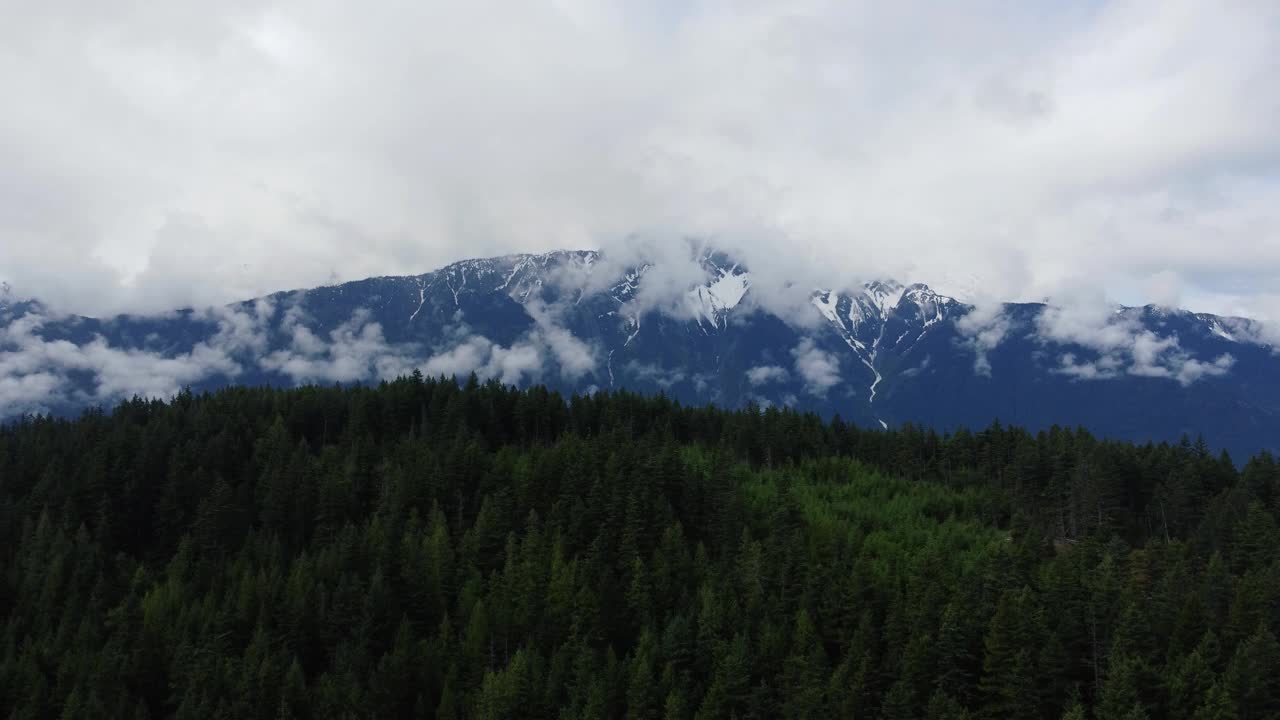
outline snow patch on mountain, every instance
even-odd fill
[[[896,356],[904,356],[936,326],[953,316],[963,306],[951,298],[939,294],[922,284],[903,285],[893,280],[886,279],[869,282],[845,296],[831,290],[816,290],[811,299],[812,304],[852,352],[856,360],[870,372],[871,380],[868,386],[867,403],[873,404],[885,379],[883,354],[886,350]],[[892,325],[893,335],[885,337]]]
[[[832,324],[843,328],[843,324],[837,315],[840,297],[836,293],[829,291],[820,291],[813,296],[812,302],[822,315]]]
[[[876,309],[881,319],[887,319],[890,313],[898,307],[907,288],[892,280],[881,280],[868,283],[865,287],[865,293],[871,302],[872,307]]]
[[[1215,320],[1210,323],[1210,330],[1213,334],[1231,342],[1238,342],[1234,336],[1224,328],[1221,323]]]
[[[727,325],[729,312],[739,305],[749,289],[749,274],[744,272],[738,273],[736,265],[728,270],[720,270],[718,279],[708,285],[695,287],[686,294],[686,302],[689,313],[700,325],[704,320],[714,327],[722,327]]]

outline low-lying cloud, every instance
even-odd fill
[[[1221,376],[1228,373],[1235,361],[1233,356],[1225,353],[1206,361],[1192,357],[1182,346],[1177,336],[1161,336],[1142,326],[1138,310],[1113,308],[1102,302],[1092,302],[1085,299],[1070,305],[1045,307],[1036,318],[1035,327],[1040,342],[1077,346],[1088,349],[1097,355],[1096,359],[1086,360],[1069,351],[1061,354],[1055,371],[1082,380],[1108,379],[1124,374],[1143,377],[1172,379],[1185,387],[1205,377]]]
[[[664,390],[668,390],[675,385],[684,382],[688,376],[684,371],[676,368],[664,368],[652,363],[642,363],[636,360],[630,360],[622,369],[625,374],[642,383],[651,383]]]
[[[1002,304],[994,301],[985,301],[977,304],[966,314],[956,321],[956,327],[961,336],[961,345],[974,353],[974,371],[977,375],[990,377],[992,369],[988,355],[993,350],[1004,340],[1011,328],[1011,323]]]
[[[562,308],[531,301],[526,307],[534,326],[507,347],[471,330],[459,312],[439,346],[433,349],[414,342],[392,342],[368,309],[359,308],[345,321],[321,333],[306,310],[304,296],[296,295],[278,305],[267,299],[244,306],[223,307],[149,318],[156,322],[174,321],[208,328],[208,337],[181,351],[153,346],[162,338],[149,336],[140,347],[119,347],[99,333],[83,343],[44,336],[50,325],[63,332],[87,320],[54,316],[39,308],[16,316],[6,311],[0,330],[0,417],[96,404],[105,405],[133,396],[168,398],[186,387],[214,380],[233,381],[250,373],[278,374],[294,383],[344,383],[389,379],[419,370],[426,374],[465,377],[472,373],[513,385],[542,380],[552,367],[564,381],[575,382],[597,371],[599,348],[572,335],[559,321]],[[118,317],[103,324],[106,329],[126,320]]]
[[[444,347],[431,355],[421,367],[425,374],[464,377],[474,372],[481,379],[495,378],[506,384],[518,384],[542,379],[548,363],[553,361],[564,381],[574,382],[597,370],[599,351],[595,346],[576,337],[558,322],[559,308],[532,300],[524,306],[534,323],[533,328],[510,346],[505,346],[471,330],[459,311]]]
[[[61,404],[104,404],[133,396],[170,397],[184,387],[213,377],[236,378],[244,369],[233,355],[253,342],[254,334],[244,332],[257,319],[252,315],[225,308],[217,314],[217,330],[209,339],[198,343],[188,352],[170,355],[133,348],[114,347],[100,335],[80,345],[64,340],[46,340],[40,331],[51,318],[41,314],[29,313],[0,328],[0,417],[33,412],[45,412]],[[87,389],[73,376],[86,376],[92,379]]]
[[[471,335],[451,348],[430,357],[421,368],[428,375],[465,378],[474,372],[481,379],[497,379],[506,384],[516,384],[541,378],[544,367],[542,349],[532,344],[523,342],[504,347],[481,335]]]
[[[525,310],[535,322],[535,329],[528,334],[526,343],[537,348],[545,348],[555,360],[564,379],[570,381],[575,381],[587,374],[594,372],[598,364],[599,351],[597,347],[578,338],[559,323],[560,308],[535,301],[525,304]]]
[[[353,382],[368,379],[389,379],[412,372],[416,367],[414,346],[392,346],[386,341],[381,325],[370,320],[370,312],[360,308],[348,320],[329,332],[327,343],[302,324],[300,314],[286,316],[284,329],[292,335],[291,347],[270,353],[261,359],[259,364],[263,369],[283,373],[296,383],[319,382]]]
[[[811,338],[803,338],[792,351],[795,369],[798,375],[804,380],[806,392],[819,397],[825,397],[829,389],[840,382],[840,367],[838,358],[833,354],[819,349]]]
[[[752,367],[746,371],[746,376],[748,381],[753,387],[757,387],[773,383],[784,382],[790,378],[790,374],[784,367],[774,365]]]
[[[1081,380],[1105,380],[1125,375],[1172,379],[1185,387],[1204,378],[1227,375],[1236,362],[1233,355],[1225,353],[1209,359],[1194,358],[1175,335],[1160,335],[1143,325],[1140,308],[1123,308],[1107,301],[1100,292],[1077,288],[1059,301],[1046,303],[1035,317],[1032,327],[1026,329],[1037,342],[1056,354],[1053,372]],[[1015,330],[1007,308],[1002,303],[984,302],[956,321],[960,345],[974,354],[974,372],[990,378],[992,370],[989,355]],[[1218,318],[1218,331],[1232,341],[1268,344],[1265,328],[1261,323],[1237,318]]]

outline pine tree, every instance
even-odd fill
[[[1027,638],[1025,600],[1026,590],[1017,592],[1007,591],[1001,597],[985,640],[984,674],[980,686],[985,716],[995,718],[1033,718],[1037,711],[1038,701],[1031,650]]]
[[[784,715],[791,718],[813,717],[820,714],[823,695],[828,676],[827,659],[815,626],[806,610],[802,609],[795,616],[791,653],[784,663],[782,680],[785,694]]]
[[[958,701],[939,688],[932,694],[926,709],[925,720],[968,720],[970,715]]]
[[[1220,683],[1213,687],[1193,716],[1193,720],[1237,720],[1238,716],[1235,709],[1236,702],[1229,689],[1224,684]]]
[[[1180,720],[1191,717],[1195,711],[1207,698],[1217,679],[1213,668],[1217,661],[1216,639],[1210,630],[1191,654],[1168,664],[1173,673],[1166,679],[1169,695],[1169,717],[1173,720]]]
[[[1224,686],[1235,701],[1237,714],[1242,718],[1280,717],[1280,645],[1265,623],[1252,636],[1239,646],[1223,678]]]
[[[1140,676],[1142,670],[1141,660],[1136,657],[1120,653],[1113,653],[1109,661],[1109,668],[1102,695],[1096,713],[1098,720],[1134,720],[1137,717],[1146,715],[1141,699]]]

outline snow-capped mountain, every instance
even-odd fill
[[[0,302],[0,417],[25,412],[66,412],[136,394],[165,396],[187,385],[199,390],[229,383],[369,382],[409,373],[476,375],[517,384],[543,383],[568,393],[620,388],[667,394],[684,402],[797,407],[871,426],[894,427],[908,422],[945,428],[986,426],[995,419],[1036,428],[1081,424],[1105,436],[1156,441],[1201,434],[1213,445],[1244,454],[1280,446],[1280,362],[1253,321],[1156,308],[1117,308],[1102,317],[1082,317],[1036,303],[980,310],[918,284],[904,285],[889,279],[811,291],[810,308],[799,316],[778,313],[753,285],[751,270],[722,253],[706,250],[694,257],[693,278],[649,262],[622,267],[593,251],[562,251],[463,261],[423,275],[379,278],[273,295],[220,309],[101,319],[51,316],[38,302]]]

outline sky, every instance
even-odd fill
[[[1061,304],[1152,303],[1280,321],[1280,7],[1274,0],[835,2],[557,0],[424,2],[50,0],[7,4],[0,33],[0,280],[57,310],[97,316],[219,304],[276,291],[381,275],[422,273],[459,259],[560,248],[601,248],[621,253],[638,240],[656,246],[696,236],[733,250],[750,266],[823,288],[883,276],[926,283],[971,301],[1052,299]]]

